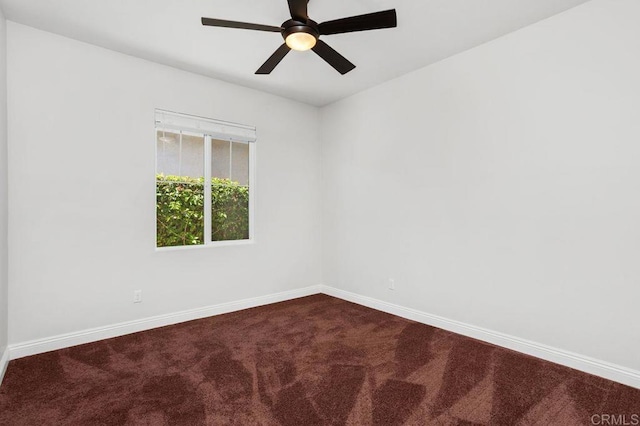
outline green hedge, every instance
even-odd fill
[[[204,244],[204,178],[195,178],[158,174],[156,178],[157,247]],[[249,239],[249,188],[242,186],[238,183],[227,179],[212,178],[212,241]]]

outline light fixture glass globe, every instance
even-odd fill
[[[308,33],[304,32],[296,32],[287,36],[285,40],[286,43],[289,48],[298,51],[306,51],[312,49],[316,44],[316,38],[312,35]]]

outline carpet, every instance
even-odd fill
[[[147,331],[10,361],[0,392],[0,425],[298,425],[579,425],[602,424],[603,415],[630,423],[640,415],[640,391],[626,386],[476,340],[324,295],[316,295]]]

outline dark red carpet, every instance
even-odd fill
[[[640,391],[534,358],[323,295],[319,295],[195,321],[11,361],[0,391],[0,425],[11,425],[373,425],[589,425],[593,415],[624,416],[629,423],[640,413]]]

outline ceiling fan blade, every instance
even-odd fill
[[[319,24],[319,30],[321,35],[327,35],[351,32],[371,30],[377,29],[392,28],[397,26],[397,17],[395,9],[361,15],[329,21]]]
[[[307,6],[308,0],[288,0],[289,9],[292,19],[302,22],[307,22],[308,18]]]
[[[341,74],[343,75],[354,69],[355,65],[350,62],[327,44],[321,40],[317,40],[316,45],[311,49],[334,68]]]
[[[284,42],[267,60],[254,74],[270,74],[273,70],[289,52],[290,48]]]
[[[282,28],[274,26],[263,25],[259,24],[248,23],[233,21],[202,17],[202,25],[209,26],[222,27],[242,29],[255,30],[273,32],[281,32]]]

